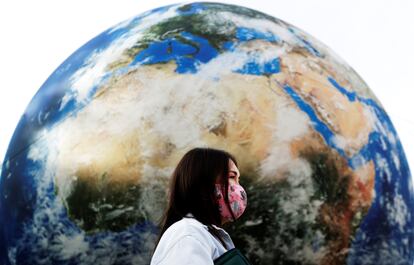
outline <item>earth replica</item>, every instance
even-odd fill
[[[248,209],[239,221],[226,227],[236,245],[256,264],[413,264],[413,218],[414,200],[410,172],[399,138],[386,112],[361,78],[347,64],[324,45],[296,27],[263,13],[242,7],[215,3],[195,3],[163,7],[147,12],[109,29],[87,43],[68,58],[48,79],[33,98],[17,126],[3,163],[0,186],[0,264],[148,264],[158,231],[157,223],[166,204],[167,183],[174,167],[186,151],[198,145],[226,149],[238,158],[242,184],[246,189],[249,200]]]

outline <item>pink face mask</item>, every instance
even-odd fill
[[[242,215],[246,208],[247,204],[247,196],[245,191],[241,185],[237,184],[229,184],[228,189],[228,197],[230,206],[235,218],[238,219]],[[217,201],[219,206],[219,210],[223,221],[228,222],[234,221],[230,210],[225,202],[223,193],[224,189],[223,185],[219,184],[216,184],[215,189],[215,193]]]

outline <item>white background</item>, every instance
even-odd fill
[[[414,170],[414,52],[414,0],[366,0],[362,1],[354,0],[281,0],[229,1],[223,0],[220,2],[242,5],[264,12],[290,23],[309,33],[327,45],[352,66],[367,83],[382,103],[396,127],[405,150],[411,169]],[[173,1],[105,0],[67,1],[45,0],[6,0],[0,2],[0,158],[1,163],[14,130],[28,103],[50,74],[70,55],[82,45],[108,28],[124,20],[150,9],[177,2]]]

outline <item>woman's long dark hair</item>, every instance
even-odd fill
[[[234,156],[227,152],[222,150],[211,148],[194,148],[187,152],[178,163],[171,177],[168,205],[160,222],[159,226],[161,230],[155,245],[154,251],[164,233],[171,225],[180,220],[188,213],[192,213],[195,219],[208,226],[209,231],[219,239],[226,249],[224,241],[213,225],[221,226],[221,219],[218,207],[214,193],[215,185],[218,177],[219,182],[224,184],[224,198],[230,210],[231,209],[228,200],[228,183],[229,159],[231,159],[237,167],[237,162]]]

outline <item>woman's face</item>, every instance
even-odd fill
[[[215,192],[221,217],[221,224],[228,222],[234,221],[240,217],[243,213],[246,207],[247,203],[247,199],[246,194],[243,188],[239,183],[240,174],[239,170],[232,160],[230,158],[229,163],[229,170],[227,174],[227,178],[223,178],[228,180],[229,187],[228,194],[228,203],[225,203],[222,183],[216,183],[216,187]]]
[[[229,159],[229,170],[228,175],[229,181],[229,185],[234,184],[239,184],[240,173],[238,168],[237,167],[231,159]]]

